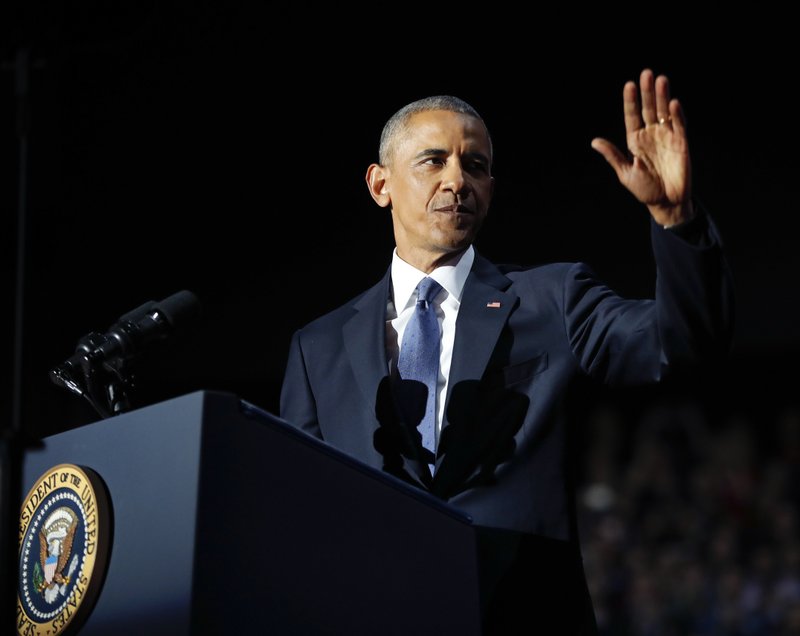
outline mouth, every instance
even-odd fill
[[[474,210],[462,204],[450,204],[452,205],[441,206],[434,209],[435,212],[439,212],[453,214],[467,214],[474,215]]]

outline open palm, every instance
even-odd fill
[[[672,225],[687,220],[691,215],[691,167],[685,117],[678,99],[670,99],[668,79],[662,75],[654,79],[651,69],[644,69],[640,75],[641,103],[638,97],[636,84],[631,80],[623,87],[623,98],[627,145],[629,154],[625,154],[610,141],[600,138],[592,139],[592,147],[602,154],[615,171],[620,181],[638,200],[646,205],[657,222],[663,225]]]

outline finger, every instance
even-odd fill
[[[669,105],[671,120],[673,127],[673,131],[685,139],[687,135],[686,129],[687,125],[684,111],[678,99],[672,99]]]
[[[642,117],[645,125],[648,125],[657,123],[657,119],[653,73],[650,69],[644,69],[640,76],[640,80],[642,107]]]
[[[668,124],[670,120],[670,111],[669,104],[670,100],[669,89],[669,81],[666,76],[660,75],[655,82],[656,109],[657,117],[657,121],[661,124]]]
[[[623,175],[630,163],[626,155],[619,150],[614,144],[603,138],[594,138],[591,143],[592,148],[601,154],[612,167],[620,180],[623,178]]]
[[[641,111],[637,96],[637,89],[636,84],[632,81],[628,81],[623,88],[623,96],[624,114],[626,133],[629,134],[641,129],[644,125],[641,118]]]

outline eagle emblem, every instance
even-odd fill
[[[78,555],[75,555],[67,568],[72,552],[73,541],[78,522],[75,512],[67,507],[60,507],[52,512],[47,518],[39,532],[39,541],[40,545],[39,560],[34,572],[34,583],[37,589],[48,603],[52,603],[61,595],[65,594],[67,587],[78,564]]]

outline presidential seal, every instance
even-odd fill
[[[91,612],[104,579],[111,534],[109,503],[105,486],[97,474],[89,469],[70,464],[61,464],[53,467],[38,478],[22,503],[19,531],[20,549],[18,579],[17,634],[27,636],[51,636],[75,634]]]

